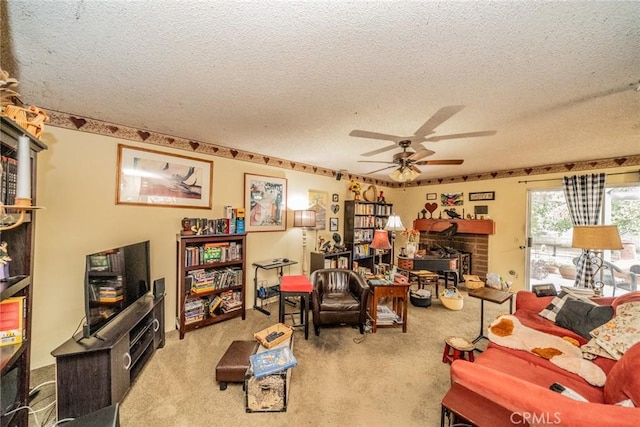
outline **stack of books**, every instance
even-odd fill
[[[202,300],[198,299],[194,299],[192,300],[188,300],[185,304],[185,324],[188,324],[203,320],[204,318],[204,304]]]

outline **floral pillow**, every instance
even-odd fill
[[[614,359],[618,360],[634,345],[640,342],[640,302],[629,302],[618,306],[616,310],[616,316],[608,322],[601,326],[591,331],[592,341],[611,355]]]

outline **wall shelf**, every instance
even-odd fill
[[[458,226],[457,233],[476,234],[491,235],[495,234],[495,224],[493,220],[489,219],[480,220],[466,219],[415,219],[413,223],[413,228],[422,232],[440,232],[450,227],[451,223],[456,223]]]

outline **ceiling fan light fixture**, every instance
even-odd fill
[[[395,181],[400,182],[404,182],[407,180],[406,179],[401,168],[394,170],[390,175],[389,173],[389,177]]]

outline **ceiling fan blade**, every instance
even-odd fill
[[[438,136],[438,135],[430,137],[425,139],[425,141],[432,141],[436,142],[436,141],[452,139],[465,138],[477,137],[490,136],[495,135],[498,131],[482,131],[478,132],[472,132],[455,134],[443,135]]]
[[[365,175],[368,175],[383,171],[388,169],[396,167],[395,165],[391,165],[393,166],[388,166],[380,169],[369,172]]]
[[[455,160],[434,160],[420,161],[415,163],[415,164],[420,165],[458,165],[462,164],[465,160],[457,159]]]
[[[392,145],[385,147],[361,154],[362,156],[369,157],[378,154],[397,148],[397,145]]]
[[[360,160],[357,162],[368,163],[374,163],[391,164],[396,164],[396,162],[380,161],[370,161]]]
[[[435,154],[435,152],[427,149],[423,149],[419,151],[418,151],[407,158],[408,161],[410,161],[414,162],[419,160],[425,157]]]
[[[350,136],[365,138],[383,140],[397,142],[402,138],[398,136],[380,133],[366,131],[358,130],[354,130],[349,133]]]
[[[409,165],[410,169],[419,174],[421,173],[421,170],[416,167],[416,166],[412,164],[413,165]]]
[[[441,108],[418,129],[413,135],[423,137],[432,133],[433,133],[434,129],[457,113],[466,107],[463,105],[454,105]]]

